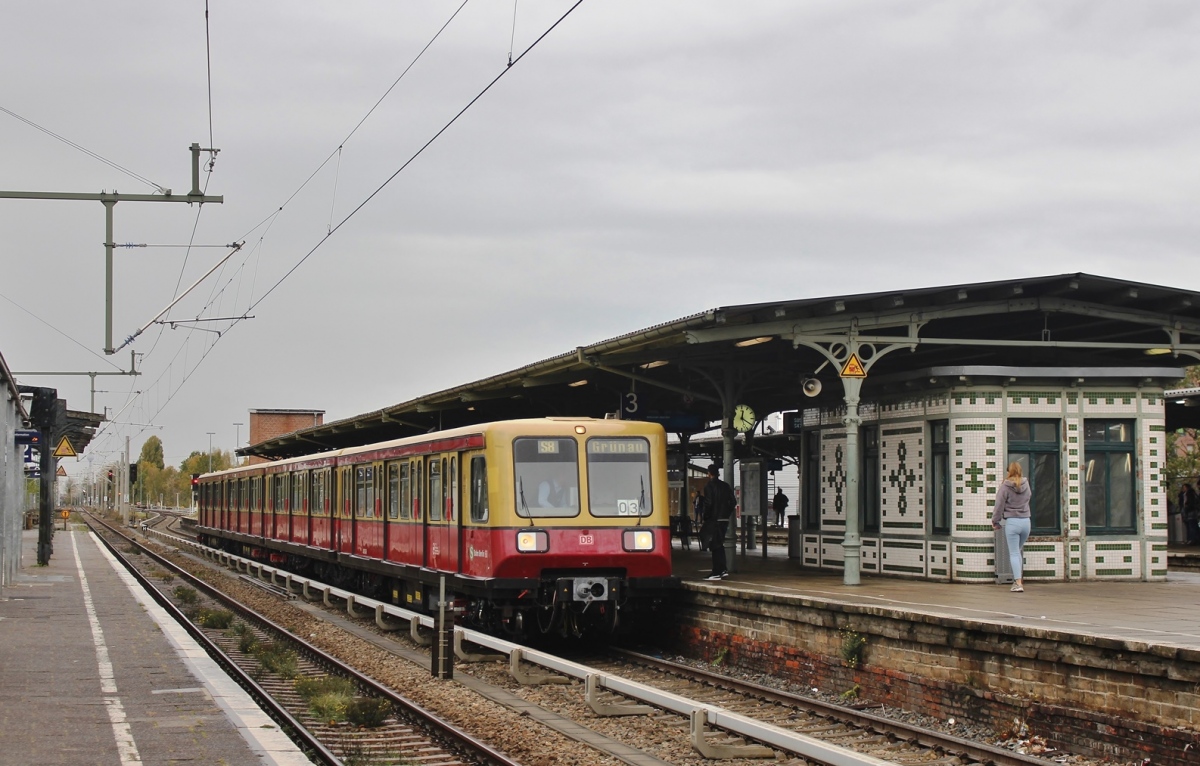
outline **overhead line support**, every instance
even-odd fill
[[[196,142],[190,146],[192,157],[192,190],[186,195],[173,195],[170,189],[165,189],[162,194],[120,194],[116,192],[87,193],[0,191],[0,199],[25,199],[99,201],[105,206],[105,250],[106,254],[105,277],[105,354],[112,355],[117,349],[113,347],[112,333],[113,289],[113,251],[115,247],[113,231],[113,209],[119,201],[154,202],[185,202],[189,204],[223,203],[223,196],[203,194],[199,187],[199,154],[203,151],[215,154],[219,149],[202,149]]]

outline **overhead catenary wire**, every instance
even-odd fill
[[[252,311],[314,254],[325,242],[373,199],[445,132],[521,60],[573,12],[584,0],[578,0],[570,8],[494,78],[474,97],[392,174],[324,236],[268,290],[248,307],[247,312]]]
[[[250,316],[250,312],[272,293],[330,237],[344,225],[430,146],[498,82],[511,66],[519,62],[568,17],[583,1],[578,0],[570,8],[514,59],[473,98],[373,192],[335,225],[290,269],[226,328],[224,332],[204,343],[200,357],[190,366],[185,356],[182,360],[184,370],[182,380],[165,380],[190,347],[189,343],[181,344],[171,361],[150,387],[157,392],[165,382],[167,387],[166,398],[144,419],[152,423],[170,403],[228,332]],[[345,145],[348,141],[451,23],[469,0],[464,0],[384,94],[351,131],[339,145],[282,204],[249,230],[239,240],[245,240],[252,233],[266,224],[268,232],[282,211],[312,180]],[[142,390],[131,394],[131,402],[144,398]],[[263,245],[265,230],[255,244],[255,251]],[[228,263],[228,256],[221,265]]]
[[[62,142],[128,176],[151,187],[160,193],[164,194],[168,191],[166,187],[151,180],[110,160],[95,152],[38,124],[0,105],[1,111],[26,124]]]
[[[467,4],[469,0],[463,1],[424,46],[376,102],[342,140],[336,149],[332,151],[288,197],[280,206],[240,236],[238,240],[245,240],[256,230],[279,215],[285,208],[320,172],[342,149],[346,144],[436,41]]]

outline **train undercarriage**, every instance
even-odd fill
[[[630,582],[622,570],[564,571],[544,570],[537,579],[482,580],[371,560],[356,561],[357,567],[346,564],[343,557],[325,559],[210,534],[201,534],[201,542],[224,551],[258,561],[347,590],[418,612],[437,614],[442,604],[441,594],[444,580],[446,610],[457,624],[498,635],[530,641],[540,636],[564,638],[611,637],[633,629],[643,618],[662,609],[678,585],[676,578],[659,578]]]

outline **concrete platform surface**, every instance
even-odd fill
[[[36,531],[24,533],[23,566],[15,583],[0,595],[0,764],[166,764],[170,763],[299,765],[311,762],[250,699],[136,583],[85,529],[57,532],[50,566],[36,566]]]
[[[864,574],[856,587],[842,584],[842,573],[803,567],[798,561],[786,559],[786,548],[769,548],[770,558],[763,559],[760,551],[732,558],[730,578],[718,582],[704,581],[711,568],[711,555],[693,548],[682,551],[674,540],[673,567],[688,587],[730,590],[750,595],[757,592],[950,617],[962,620],[1012,625],[1167,646],[1200,650],[1200,572],[1170,571],[1166,582],[1101,582],[1041,583],[1026,580],[1024,593],[1010,593],[1010,585],[941,583]]]

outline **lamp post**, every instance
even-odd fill
[[[233,423],[235,426],[235,446],[233,458],[235,467],[238,463],[237,462],[236,448],[240,445],[240,428],[244,423]]]
[[[210,474],[212,471],[212,438],[215,434],[215,432],[206,432],[209,438],[209,444],[208,453],[209,463],[208,470]]]

